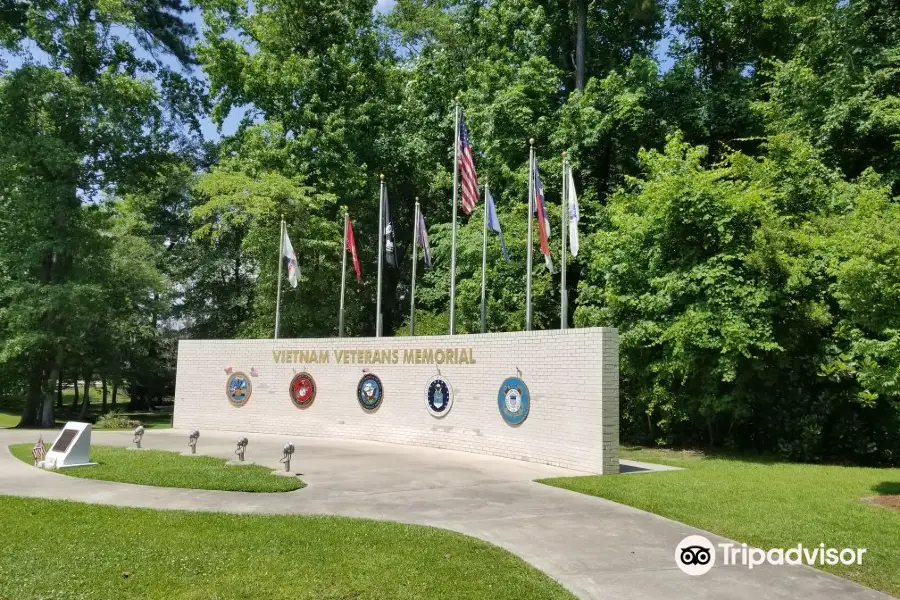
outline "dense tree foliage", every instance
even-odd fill
[[[569,152],[581,203],[582,251],[568,266],[571,316],[579,326],[613,325],[622,331],[623,433],[632,441],[754,449],[809,460],[842,458],[874,463],[900,462],[900,108],[900,8],[887,0],[438,0],[398,0],[388,14],[373,13],[372,0],[287,1],[199,0],[190,8],[175,0],[150,3],[63,1],[36,4],[11,2],[0,7],[0,67],[15,57],[0,79],[0,381],[6,394],[27,398],[23,424],[51,423],[57,381],[98,377],[128,386],[139,402],[153,402],[170,391],[176,337],[268,337],[273,333],[280,219],[284,219],[300,263],[300,286],[282,292],[283,336],[336,335],[343,212],[351,214],[362,261],[363,283],[348,282],[346,331],[351,335],[374,334],[379,174],[384,174],[401,252],[400,269],[387,268],[384,287],[385,330],[403,336],[408,331],[413,205],[418,197],[429,226],[434,263],[417,281],[417,333],[448,332],[454,105],[458,99],[469,128],[481,183],[490,183],[512,261],[505,262],[494,236],[488,243],[488,328],[493,332],[524,327],[528,139],[533,137],[551,214],[553,260],[559,265],[561,152]],[[482,204],[470,216],[458,215],[457,312],[460,332],[479,330]],[[549,329],[559,322],[559,277],[535,261],[534,324]],[[202,143],[194,132],[205,117],[222,126],[238,110],[246,113],[235,133]]]

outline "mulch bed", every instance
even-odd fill
[[[864,498],[861,500],[871,503],[895,509],[900,511],[900,495],[885,495],[874,497]]]

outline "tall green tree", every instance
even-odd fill
[[[72,334],[79,326],[68,306],[83,303],[91,284],[79,278],[92,257],[89,243],[91,222],[84,205],[99,202],[106,196],[140,184],[141,176],[153,167],[153,157],[168,152],[171,123],[182,111],[191,86],[185,78],[151,59],[141,58],[139,49],[168,51],[182,61],[190,61],[189,39],[194,29],[181,18],[186,8],[177,0],[142,3],[123,1],[101,3],[88,0],[76,2],[49,2],[38,6],[16,3],[3,13],[2,40],[6,47],[22,54],[26,63],[0,78],[0,135],[5,141],[0,153],[0,199],[5,213],[0,224],[0,258],[10,282],[2,300],[7,334],[0,355],[23,365],[29,388],[21,420],[21,426],[52,426],[55,384],[65,354],[77,340]],[[37,64],[23,51],[26,43],[32,44],[46,55],[46,64]],[[173,85],[157,86],[158,78]]]

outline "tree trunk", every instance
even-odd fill
[[[107,399],[108,395],[107,382],[105,375],[102,379],[102,413],[106,414],[107,406]]]
[[[55,424],[54,411],[54,401],[59,399],[61,390],[60,383],[62,357],[62,353],[59,352],[56,360],[46,379],[46,385],[40,419],[42,428],[53,428]],[[58,383],[56,393],[54,393],[54,382]]]
[[[35,427],[39,426],[39,419],[38,410],[41,405],[43,380],[42,373],[42,369],[39,364],[39,361],[35,361],[36,364],[32,366],[28,383],[28,389],[20,421],[17,427]]]
[[[73,381],[74,393],[74,397],[73,402],[71,408],[73,410],[78,406],[79,400],[79,396],[78,377],[76,373]]]
[[[63,405],[63,373],[61,368],[58,373],[57,384],[57,407],[62,409]]]
[[[118,382],[115,378],[112,383],[111,406],[113,410],[117,408],[117,400]]]
[[[81,409],[79,413],[79,420],[83,421],[85,419],[87,411],[90,401],[90,396],[91,380],[92,376],[90,373],[86,373],[84,379],[84,389],[82,401]]]
[[[576,89],[583,92],[585,80],[585,44],[586,26],[587,0],[576,0],[577,8],[576,48]]]

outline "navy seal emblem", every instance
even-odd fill
[[[527,387],[523,380],[517,377],[510,377],[505,380],[500,387],[498,394],[498,404],[501,415],[506,422],[511,425],[519,425],[527,418],[529,411],[530,399],[530,395]]]
[[[383,398],[383,389],[381,381],[376,375],[370,373],[364,375],[360,380],[358,385],[357,392],[358,400],[362,408],[368,411],[373,411],[378,408]]]
[[[237,371],[230,374],[226,383],[226,395],[231,404],[236,407],[241,407],[248,401],[252,393],[252,384],[248,376],[242,372]]]
[[[295,375],[290,384],[289,389],[292,402],[299,408],[304,408],[310,405],[316,397],[316,383],[312,376],[306,372],[300,372]]]
[[[452,389],[448,381],[439,375],[430,379],[426,385],[426,408],[432,416],[438,417],[442,417],[448,413],[452,404]]]

